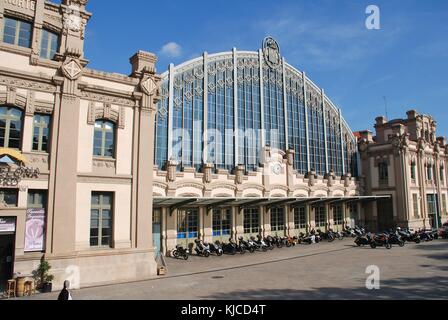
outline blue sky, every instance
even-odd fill
[[[399,0],[373,1],[356,0],[288,1],[218,0],[210,1],[158,1],[136,0],[122,1],[107,1],[90,0],[87,8],[94,14],[88,26],[86,44],[86,57],[91,60],[91,68],[128,74],[130,70],[129,57],[139,49],[159,54],[158,72],[164,72],[170,62],[178,64],[200,55],[205,51],[212,53],[231,50],[234,46],[240,50],[258,50],[264,37],[268,35],[274,36],[281,46],[282,54],[289,63],[302,70],[318,85],[324,88],[327,94],[342,110],[345,118],[353,130],[372,129],[376,116],[385,114],[385,103],[383,97],[387,97],[389,119],[404,117],[407,110],[414,109],[434,116],[438,122],[438,136],[448,136],[447,112],[448,108],[448,1]],[[369,30],[365,27],[366,9],[369,4],[377,5],[381,11],[381,30]]]

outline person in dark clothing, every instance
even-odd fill
[[[70,286],[70,282],[69,281],[65,281],[64,283],[64,287],[60,293],[58,299],[58,301],[64,301],[73,300],[71,294],[69,290]]]

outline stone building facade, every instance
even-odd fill
[[[60,289],[64,280],[69,279],[75,287],[148,278],[156,273],[151,223],[152,219],[153,139],[155,106],[158,100],[160,78],[155,71],[156,56],[150,53],[138,52],[131,59],[132,73],[128,76],[97,71],[87,68],[88,61],[84,55],[85,28],[91,16],[85,7],[87,0],[63,0],[61,5],[42,0],[11,1],[2,0],[0,5],[0,155],[3,169],[0,190],[0,220],[4,228],[0,231],[2,255],[2,281],[16,273],[29,274],[36,269],[43,257],[50,262],[55,279],[53,289]],[[38,241],[39,223],[31,219],[30,208],[44,208],[45,220],[43,246],[32,246],[26,241]],[[21,167],[35,170],[39,174],[20,177],[20,181],[12,181],[9,173]]]
[[[436,228],[442,226],[442,222],[446,222],[448,218],[447,205],[448,190],[447,173],[448,147],[445,138],[436,136],[437,123],[431,116],[423,115],[413,110],[407,112],[407,118],[390,121],[383,117],[376,118],[376,132],[375,136],[369,131],[359,133],[362,174],[366,179],[366,195],[388,195],[392,197],[372,204],[364,212],[367,225],[374,230],[378,229],[382,230],[398,226],[417,229],[424,228]]]

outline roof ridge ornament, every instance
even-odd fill
[[[278,43],[273,37],[269,36],[264,39],[263,44],[263,52],[265,63],[272,69],[278,69],[280,66],[282,61],[281,56],[280,47]]]

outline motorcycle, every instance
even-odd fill
[[[244,240],[244,238],[243,237],[239,237],[239,246],[245,251],[249,251],[250,253],[254,253],[255,251],[255,247],[248,241]]]
[[[417,244],[419,244],[421,241],[419,234],[416,232],[412,233],[411,230],[408,229],[404,230],[400,228],[397,228],[397,231],[401,238],[404,242],[413,242]]]
[[[262,252],[266,252],[268,249],[267,250],[267,245],[262,240],[258,242],[254,236],[251,236],[249,240],[248,239],[249,244],[255,248],[255,250],[262,251]]]
[[[258,243],[262,244],[266,246],[268,250],[273,250],[274,248],[273,238],[269,236],[263,239],[261,235],[257,235]]]
[[[189,256],[187,250],[182,247],[183,246],[177,245],[175,250],[172,253],[173,257],[177,258],[175,259],[183,258],[185,261],[188,260]]]
[[[370,245],[372,249],[376,249],[378,247],[384,247],[389,250],[393,247],[389,241],[389,238],[387,234],[383,233],[383,234],[374,235],[370,244]]]
[[[347,237],[347,238],[349,237],[356,238],[357,236],[354,229],[347,226],[342,232],[343,237]]]
[[[210,252],[213,253],[214,253],[219,257],[223,255],[223,250],[221,245],[219,241],[214,242],[216,243],[212,243],[208,246],[210,247]]]
[[[404,247],[405,243],[401,238],[398,232],[393,233],[392,231],[388,233],[389,243],[392,245],[398,245],[400,247]]]
[[[309,244],[307,245],[315,244],[316,242],[316,236],[313,234],[309,234],[305,235],[304,233],[300,233],[299,238],[299,244]]]
[[[210,246],[207,244],[203,243],[203,241],[198,239],[196,240],[195,241],[196,246],[195,250],[197,254],[197,255],[202,256],[207,258],[211,255]]]
[[[371,236],[370,234],[367,234],[358,236],[357,237],[355,240],[355,243],[358,247],[370,245],[372,240]]]

